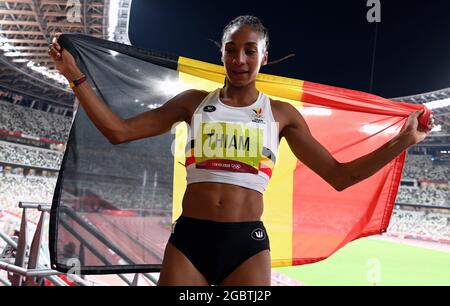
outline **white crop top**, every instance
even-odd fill
[[[270,100],[267,96],[260,92],[257,100],[251,105],[244,107],[235,107],[224,104],[220,99],[220,87],[207,95],[194,112],[188,132],[188,137],[186,147],[186,160],[187,184],[199,182],[214,182],[232,184],[252,189],[262,193],[264,192],[271,176],[276,160],[279,142],[278,133],[278,125],[273,116],[271,108]]]

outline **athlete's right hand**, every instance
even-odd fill
[[[52,42],[49,46],[48,53],[54,62],[57,70],[63,75],[67,78],[70,78],[79,71],[74,58],[69,52],[61,47],[57,42],[59,37],[63,33],[57,32],[52,37]]]

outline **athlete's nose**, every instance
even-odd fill
[[[245,53],[243,52],[237,52],[236,55],[233,60],[236,63],[234,64],[240,65],[245,63]]]

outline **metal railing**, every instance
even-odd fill
[[[5,241],[9,248],[15,251],[15,258],[0,258],[0,270],[6,271],[9,275],[8,279],[4,279],[0,277],[0,283],[6,286],[38,286],[42,284],[43,279],[46,279],[56,286],[67,286],[68,284],[58,276],[65,273],[46,267],[42,262],[50,260],[47,258],[39,258],[46,253],[41,251],[44,247],[43,242],[43,233],[44,223],[51,209],[51,205],[46,203],[24,202],[19,202],[19,207],[22,208],[22,214],[19,233],[18,237],[11,237],[7,235],[0,230],[0,238]],[[98,238],[105,244],[123,257],[128,262],[132,261],[118,247],[112,244],[93,228],[71,211],[65,211],[67,215]],[[87,241],[69,225],[64,220],[61,225],[80,241],[80,254],[86,248],[100,260],[105,264],[109,264],[109,262],[96,247]],[[30,209],[36,209],[41,211],[40,217],[35,229],[33,238],[30,246],[27,240],[28,223],[27,212]],[[79,286],[102,285],[109,285],[97,281],[87,280],[77,274],[69,273],[67,275],[70,281]],[[140,273],[136,273],[131,281],[123,275],[117,274],[126,284],[132,286],[137,286]],[[154,284],[156,284],[157,279],[148,273],[141,274]]]

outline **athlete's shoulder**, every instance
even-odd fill
[[[193,98],[194,99],[200,97],[206,97],[210,92],[204,90],[194,89],[191,89],[184,91],[182,94],[187,97]]]
[[[283,105],[280,104],[285,103],[279,100],[277,100],[270,98],[268,99],[270,99],[271,107],[273,108],[276,107],[274,108],[279,108]]]
[[[203,90],[193,89],[189,89],[182,93],[184,97],[183,99],[184,103],[184,107],[186,108],[187,112],[187,117],[186,121],[189,125],[190,124],[190,120],[193,114],[197,108],[210,93],[210,92]]]
[[[198,89],[190,89],[186,91],[189,91],[194,94],[197,94],[206,95],[210,93],[209,91]]]
[[[291,103],[279,100],[271,99],[270,98],[271,104],[271,109],[284,114],[287,115],[291,114],[292,112],[297,110]]]
[[[186,97],[188,101],[189,105],[195,109],[210,93],[210,92],[203,90],[194,89],[190,89],[185,92],[186,93]]]
[[[295,108],[294,106],[287,102],[282,101],[273,99],[270,99],[271,103],[271,109],[275,120],[279,123],[280,132],[282,136],[282,134],[285,127],[290,124],[290,123],[293,119],[293,115],[298,112]]]
[[[209,93],[209,92],[201,90],[195,89],[190,89],[182,92],[178,94],[175,98],[177,100],[181,102],[184,107],[192,107],[190,106],[198,105]]]
[[[292,111],[292,110],[289,103],[278,100],[272,99],[270,99],[270,104],[272,111],[273,112],[278,114],[278,116],[285,116],[288,112]]]

